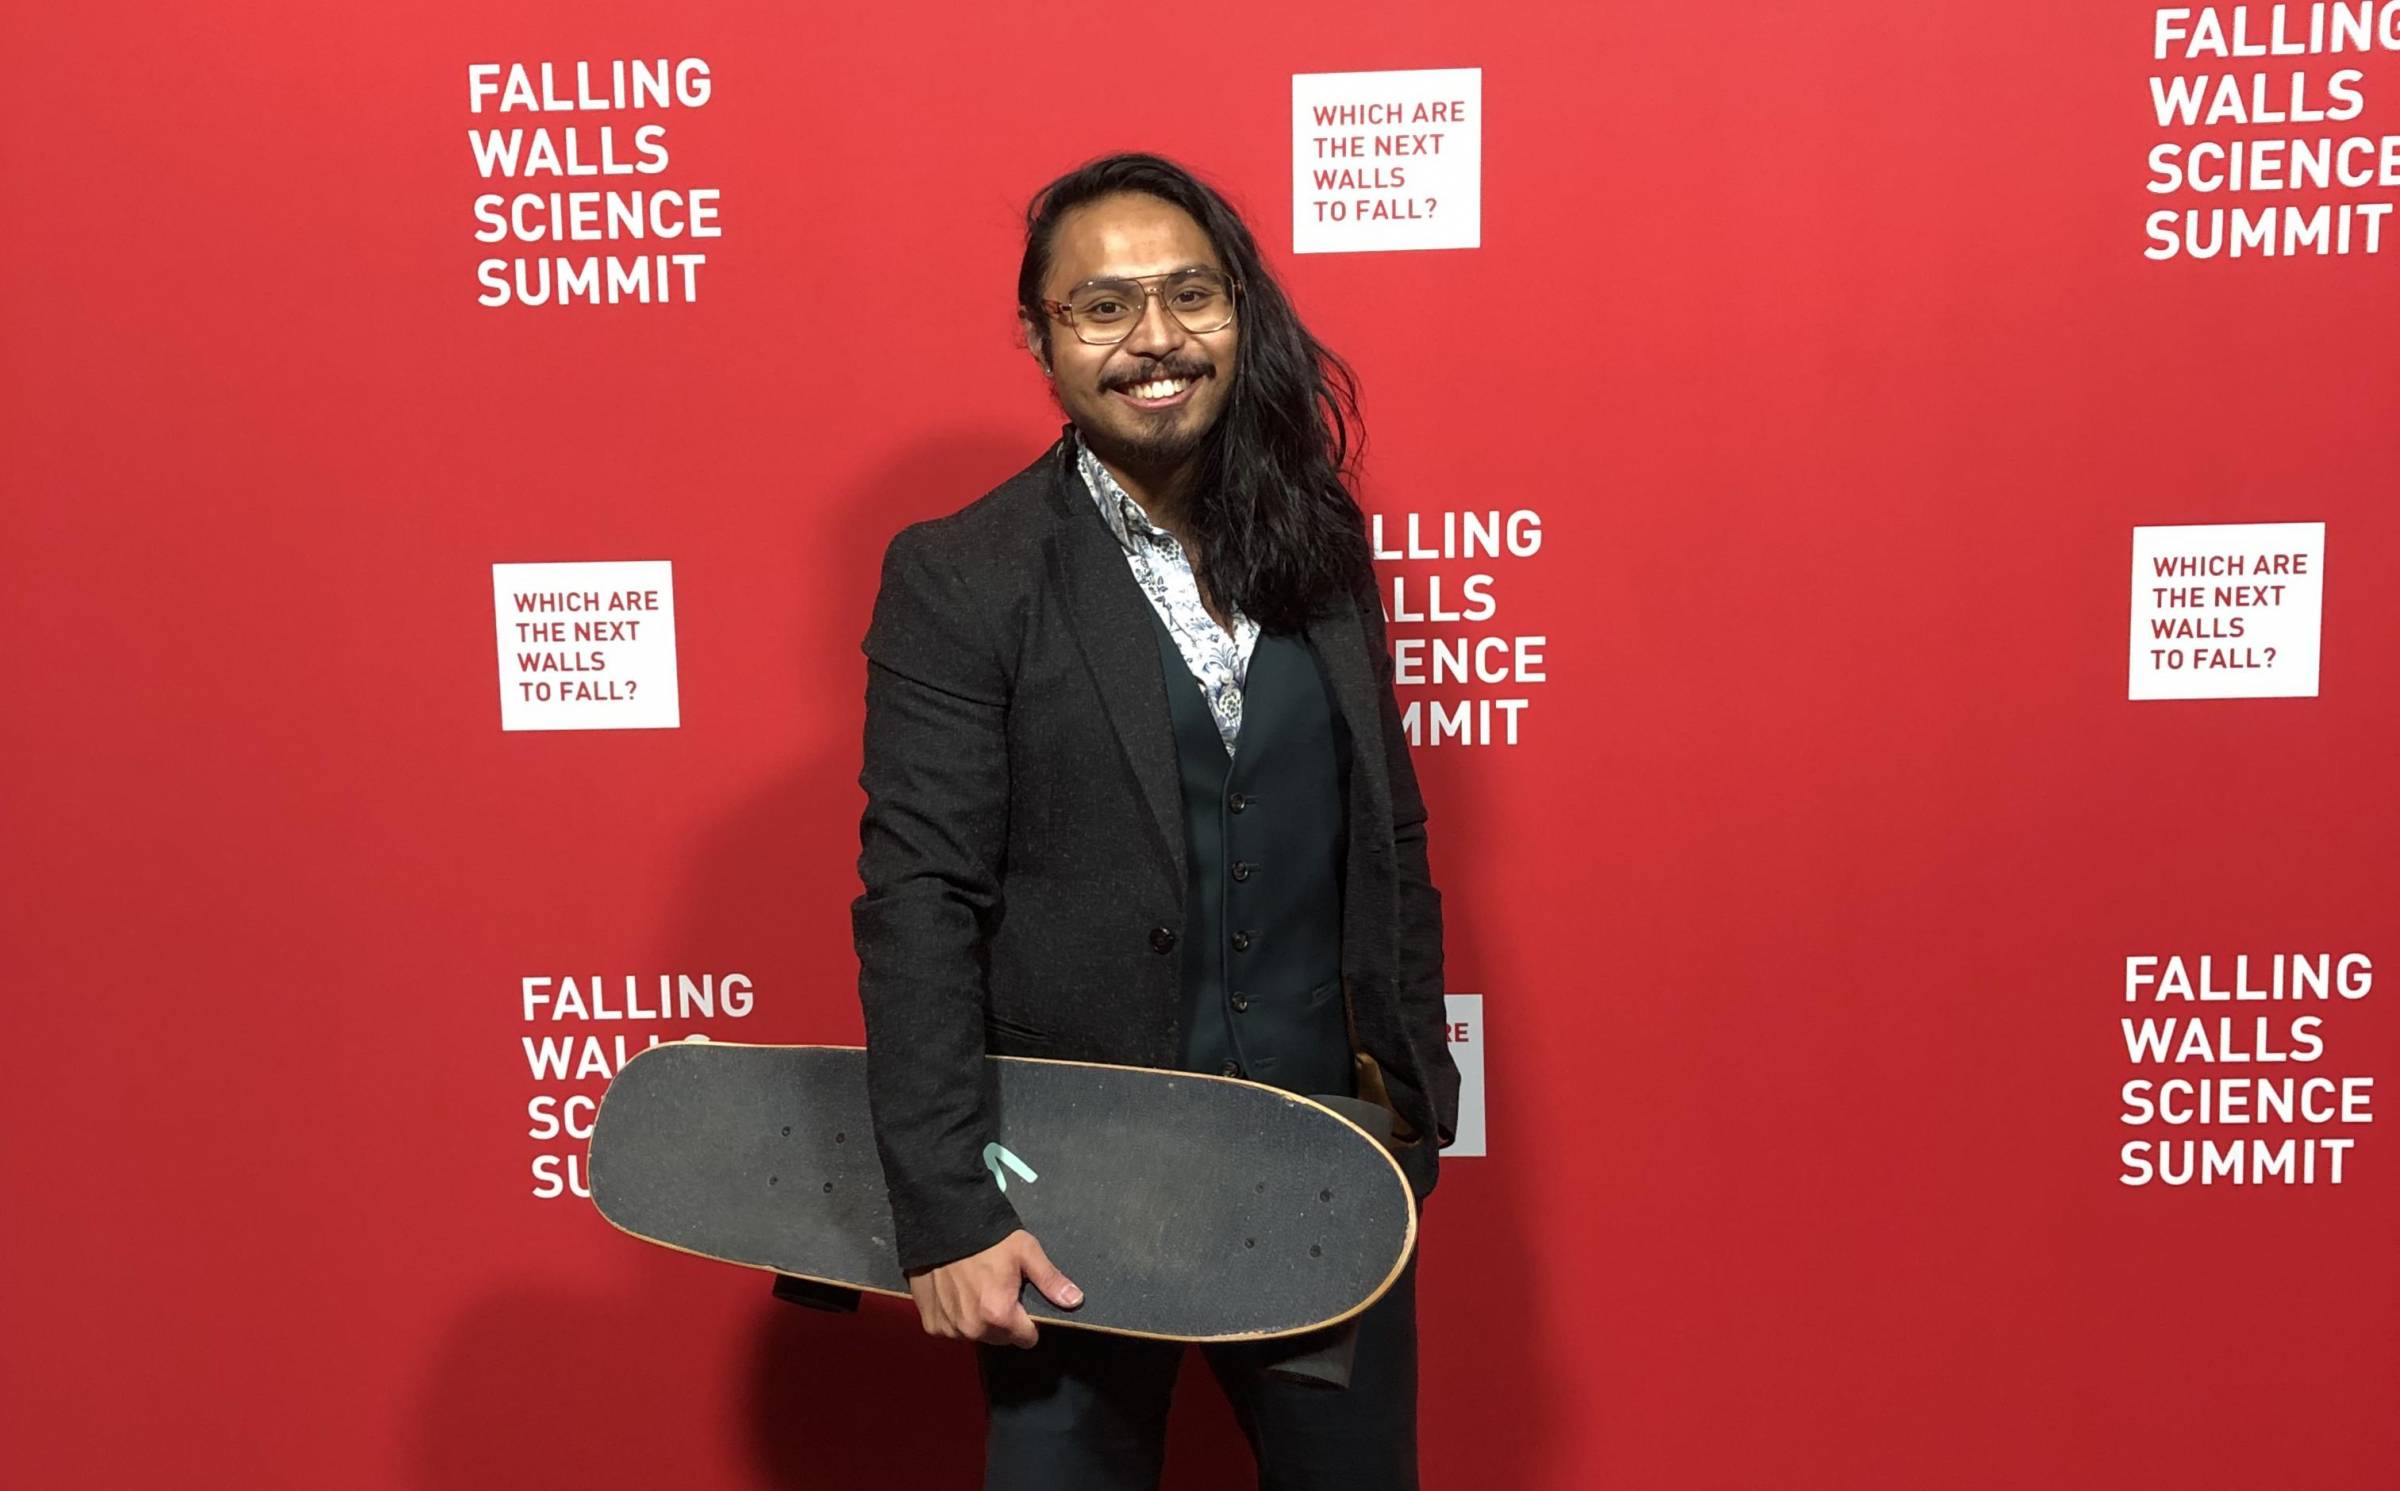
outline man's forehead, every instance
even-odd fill
[[[1053,244],[1053,277],[1071,285],[1095,278],[1144,276],[1197,267],[1223,268],[1200,225],[1178,207],[1153,198],[1111,198],[1077,210],[1063,220]]]

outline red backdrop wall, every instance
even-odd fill
[[[3,367],[7,877],[5,1478],[20,1486],[970,1485],[981,1431],[971,1358],[886,1300],[847,1320],[776,1305],[758,1276],[639,1246],[539,1180],[541,1099],[600,1090],[530,1071],[526,980],[711,979],[748,1012],[574,1032],[849,1043],[863,633],[882,542],[1024,466],[1058,428],[1010,309],[1025,197],[1089,155],[1152,148],[1202,169],[1243,208],[1310,326],[1360,370],[1371,442],[1359,495],[1393,535],[1411,514],[1538,513],[1537,555],[1386,562],[1402,588],[1489,572],[1492,618],[1394,623],[1395,637],[1541,636],[1541,680],[1409,698],[1525,697],[1515,744],[1419,746],[1454,992],[1479,995],[1486,1154],[1451,1158],[1422,1236],[1423,1444],[1429,1484],[1518,1487],[2361,1487],[2395,1479],[2395,1154],[2377,1122],[2205,1132],[2353,1138],[2339,1182],[2129,1186],[2120,1145],[2196,1132],[2123,1123],[2128,1013],[2289,1020],[2288,1005],[2126,1003],[2128,958],[2394,957],[2395,852],[2392,250],[2146,259],[2153,210],[2389,200],[2393,184],[2233,196],[2149,191],[2156,142],[2400,134],[2393,55],[2160,58],[2144,5],[1307,7],[1230,0],[1195,57],[1165,15],[1049,6],[52,7],[7,25]],[[695,295],[666,305],[479,306],[475,239],[473,127],[657,119],[678,185],[723,193]],[[2123,644],[2135,526],[2322,521],[2322,686],[2310,697],[2130,702]],[[1426,67],[1482,70],[1479,246],[1425,251],[1293,253],[1292,76]],[[503,731],[496,700],[492,564],[668,560],[681,721],[672,729]],[[706,105],[600,119],[498,120],[471,112],[471,66],[705,58]],[[2365,108],[2348,122],[2160,125],[2152,76],[2306,74],[2356,65]],[[2388,1079],[2400,1034],[2386,986],[2323,1005],[2318,1072]],[[1247,1462],[1222,1401],[1188,1368],[1167,1484],[1218,1485]]]

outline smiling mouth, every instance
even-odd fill
[[[1134,384],[1118,386],[1114,391],[1135,402],[1155,404],[1175,401],[1190,391],[1199,381],[1198,376],[1175,376]]]

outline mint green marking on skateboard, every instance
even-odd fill
[[[1003,1163],[1023,1180],[1030,1183],[1038,1180],[1036,1173],[1004,1146],[992,1141],[984,1147],[982,1159],[993,1174],[999,1189],[1005,1193],[1008,1183],[1007,1177],[1002,1170]]]

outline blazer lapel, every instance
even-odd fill
[[[1123,551],[1083,488],[1069,445],[1056,466],[1053,497],[1061,518],[1050,553],[1053,578],[1065,601],[1074,635],[1152,819],[1155,844],[1172,870],[1178,896],[1189,881],[1178,764],[1161,659],[1147,613],[1150,603],[1133,577]]]
[[[1051,500],[1059,523],[1049,552],[1053,579],[1064,599],[1075,637],[1152,820],[1155,844],[1173,872],[1177,891],[1188,884],[1188,848],[1185,842],[1180,773],[1162,665],[1148,613],[1150,603],[1131,574],[1123,551],[1101,518],[1077,469],[1069,424],[1054,452]],[[1324,662],[1335,703],[1352,738],[1353,833],[1364,833],[1371,823],[1389,824],[1391,812],[1377,672],[1358,607],[1346,598],[1314,613],[1303,631]]]

